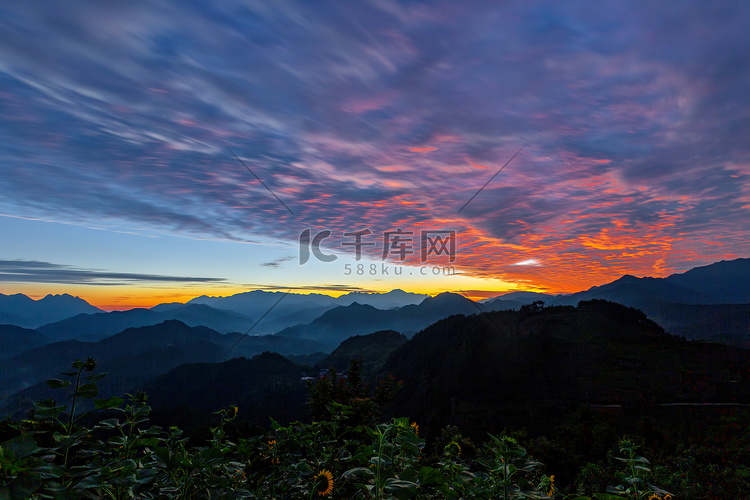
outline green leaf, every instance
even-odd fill
[[[352,476],[357,476],[374,477],[374,471],[367,467],[357,467],[346,471],[342,476],[344,478],[348,478]]]
[[[106,371],[105,372],[99,373],[92,375],[86,376],[86,379],[93,383],[101,379],[107,375]]]
[[[420,485],[424,486],[437,485],[442,485],[444,482],[444,477],[442,473],[438,470],[434,468],[426,466],[423,466],[420,470],[418,478]]]
[[[70,386],[71,382],[58,379],[50,379],[46,380],[46,382],[49,387],[53,389],[62,388],[66,388]]]
[[[95,384],[91,383],[83,384],[78,388],[78,393],[79,397],[88,398],[92,398],[98,396],[98,389]]]
[[[80,436],[76,433],[69,435],[63,434],[58,432],[54,432],[53,437],[56,443],[63,449],[68,448],[76,444],[79,440]]]
[[[11,439],[2,443],[2,449],[11,451],[18,459],[25,457],[37,451],[39,448],[32,436],[28,434],[24,434]]]
[[[157,476],[157,470],[148,468],[146,469],[138,469],[136,472],[136,481],[141,484],[151,483]]]
[[[34,402],[35,407],[41,410],[63,410],[67,407],[65,406],[58,405],[54,400],[48,399],[38,402]]]
[[[120,426],[120,423],[118,418],[109,418],[111,419],[107,419],[100,421],[97,427],[104,429],[112,429],[116,428]]]
[[[156,447],[161,441],[162,440],[158,437],[150,437],[146,438],[140,438],[138,442],[139,446],[152,447]]]
[[[398,479],[390,478],[386,480],[384,488],[385,491],[400,500],[407,500],[416,497],[418,490],[418,484],[409,481],[405,481]]]
[[[607,494],[612,493],[616,494],[625,493],[625,489],[620,486],[619,485],[615,487],[608,485],[606,489]],[[598,494],[595,494],[595,498],[596,496]],[[603,497],[606,498],[608,497]]]
[[[124,399],[113,396],[106,399],[98,399],[94,401],[95,407],[96,410],[107,409],[118,408],[124,403]]]

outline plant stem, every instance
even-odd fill
[[[69,416],[68,427],[63,429],[68,437],[72,434],[74,420],[74,416],[79,392],[80,380],[83,368],[84,367],[80,367],[77,374],[75,388],[74,392],[72,393],[73,399]],[[67,442],[65,448],[62,481],[64,485],[67,474],[68,460],[69,453],[71,446],[69,442]]]
[[[376,485],[375,483],[376,491],[376,499],[380,500],[381,496],[380,488],[381,470],[382,457],[383,443],[385,434],[381,432],[380,428],[378,428],[379,439],[378,454],[378,462],[376,468]]]
[[[80,380],[83,368],[81,366],[78,370],[76,381],[75,390],[73,393],[73,400],[69,417],[69,421],[68,426],[66,430],[66,434],[69,435],[72,433],[72,428],[74,420],[74,416],[78,398],[79,392]]]

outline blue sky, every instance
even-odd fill
[[[0,292],[39,294],[68,291],[107,307],[122,307],[206,294],[223,294],[255,287],[335,290],[403,288],[423,292],[463,289],[479,296],[517,288],[563,292],[594,286],[626,274],[662,276],[718,260],[750,256],[747,235],[750,230],[750,63],[749,6],[742,2],[471,2],[375,2],[18,2],[0,7],[0,226],[2,233]],[[342,233],[365,228],[382,238],[384,230],[457,230],[457,277],[345,276],[344,264],[355,263],[340,245]],[[341,257],[335,262],[298,265],[297,237],[304,228],[334,231],[329,241]],[[458,210],[523,146],[521,153],[458,214]],[[234,156],[235,152],[289,209],[280,203]],[[366,263],[382,263],[375,246]],[[409,270],[418,270],[421,263],[412,258]]]

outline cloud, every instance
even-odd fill
[[[177,283],[181,284],[194,283],[222,283],[228,281],[223,278],[215,278],[180,276],[172,276],[130,273],[109,272],[97,270],[76,268],[47,262],[22,260],[1,260],[0,265],[0,282],[9,283],[47,283],[80,284],[107,286],[123,285],[138,283]]]
[[[262,263],[261,266],[275,268],[279,268],[283,262],[289,261],[294,259],[294,257],[293,256],[290,256],[286,257],[280,258],[270,262]]]
[[[514,263],[513,265],[516,266],[537,266],[541,265],[539,261],[535,259],[527,259],[522,261]]]
[[[455,227],[461,234],[461,269],[479,276],[496,277],[568,291],[622,273],[663,273],[722,258],[749,255],[750,209],[750,125],[745,110],[750,106],[749,11],[743,3],[618,4],[602,10],[596,3],[479,2],[470,10],[443,0],[427,4],[378,1],[323,5],[292,1],[279,4],[216,2],[205,4],[134,1],[83,6],[26,2],[3,7],[0,74],[1,212],[21,216],[138,228],[191,237],[243,241],[274,239],[294,242],[301,229],[318,226],[339,233],[367,226],[376,232],[399,228]],[[457,211],[524,142],[528,147],[458,215]],[[290,214],[226,149],[230,147],[295,214]],[[545,262],[544,273],[529,266],[509,267],[534,255]]]

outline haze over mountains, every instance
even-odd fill
[[[53,323],[41,326],[37,330],[51,339],[58,340],[74,339],[85,340],[98,340],[120,332],[127,328],[153,325],[169,320],[178,320],[190,326],[205,326],[221,333],[237,332],[247,330],[254,320],[248,316],[231,311],[213,308],[203,304],[193,304],[181,305],[166,310],[137,308],[126,311],[101,312],[94,314],[81,314]]]
[[[275,336],[252,337],[237,333],[223,334],[202,326],[191,327],[177,320],[169,320],[155,325],[129,329],[95,342],[85,342],[78,340],[68,340],[56,342],[29,350],[4,360],[0,373],[0,409],[9,408],[29,407],[31,401],[52,397],[54,391],[49,390],[43,381],[67,369],[73,360],[93,357],[101,370],[112,375],[101,381],[100,390],[115,394],[123,393],[179,365],[196,362],[218,362],[241,356],[251,356],[267,351],[295,354],[314,352],[320,347],[316,342],[302,339],[286,339]]]
[[[733,404],[745,402],[750,395],[747,384],[750,350],[718,344],[690,342],[668,334],[639,311],[602,300],[580,302],[577,307],[563,306],[452,316],[431,325],[409,339],[397,332],[385,331],[349,338],[316,366],[304,366],[278,354],[267,352],[252,357],[182,364],[156,376],[131,379],[130,391],[144,388],[157,417],[187,427],[207,424],[213,411],[236,403],[245,422],[267,426],[269,415],[284,422],[304,418],[307,393],[305,376],[317,377],[319,370],[332,366],[343,373],[350,359],[362,358],[364,379],[370,383],[391,374],[404,385],[390,412],[410,415],[426,427],[438,428],[450,424],[463,424],[467,429],[498,430],[496,426],[510,424],[548,429],[584,402],[606,405],[618,411],[636,414],[666,404]],[[45,394],[41,383],[42,392],[25,391],[22,395]]]
[[[175,303],[161,304],[148,309],[104,312],[79,298],[68,295],[50,295],[37,301],[23,295],[0,295],[0,323],[35,329],[51,342],[64,339],[99,340],[128,328],[153,325],[172,319],[179,320],[190,326],[205,326],[222,333],[250,331],[252,335],[280,334],[285,337],[316,339],[328,343],[331,348],[350,335],[364,334],[381,329],[392,329],[407,334],[416,332],[432,322],[452,314],[472,314],[479,311],[514,309],[540,299],[548,305],[576,305],[580,300],[603,299],[640,309],[672,333],[692,338],[719,338],[731,342],[743,342],[748,334],[748,307],[742,304],[750,304],[750,259],[737,259],[732,261],[723,261],[664,278],[624,276],[613,282],[569,295],[552,295],[525,291],[508,293],[476,304],[455,294],[441,298],[395,290],[383,294],[354,292],[336,298],[326,295],[252,291],[225,297],[196,297],[185,304]],[[709,331],[715,323],[721,328]]]
[[[313,339],[323,343],[329,351],[341,342],[354,335],[360,335],[379,330],[394,330],[409,336],[437,321],[453,314],[474,314],[481,311],[474,302],[458,294],[445,292],[434,297],[427,297],[420,303],[407,305],[400,308],[384,310],[368,305],[353,303],[348,306],[340,306],[326,312],[309,324],[301,324],[281,330],[277,335],[290,338]]]
[[[278,292],[268,292],[259,290],[241,293],[226,297],[213,297],[203,296],[192,299],[187,304],[206,304],[219,309],[225,309],[252,316],[260,316],[266,312],[283,297],[284,312],[287,314],[307,309],[326,307],[346,306],[356,302],[360,304],[372,306],[381,309],[388,309],[413,304],[418,304],[429,295],[406,292],[396,289],[383,294],[377,293],[353,292],[336,297],[316,293],[310,294],[302,294]]]
[[[548,306],[576,306],[580,301],[605,300],[640,309],[666,332],[690,338],[750,347],[750,258],[720,262],[661,279],[625,276],[613,282],[570,295],[552,295],[530,292],[514,292],[477,303],[455,293],[443,293],[433,297],[395,290],[385,294],[352,293],[336,298],[322,295],[256,291],[225,297],[198,297],[185,304],[161,304],[150,309],[104,312],[70,295],[49,296],[37,301],[21,295],[0,295],[0,310],[9,318],[17,318],[18,324],[0,325],[0,410],[15,411],[32,400],[49,396],[44,380],[67,368],[72,360],[91,356],[98,360],[102,369],[112,374],[101,388],[116,393],[147,383],[186,363],[221,363],[239,356],[252,357],[268,351],[313,363],[355,338],[379,331],[391,331],[396,345],[454,315],[500,320],[506,317],[495,311],[516,310],[523,314],[540,310],[540,306],[522,307],[541,300]],[[372,375],[387,357],[381,351],[377,363],[367,366]],[[275,368],[286,365],[267,360]],[[48,319],[55,320],[44,325],[37,324]],[[34,330],[22,325],[38,325]]]

